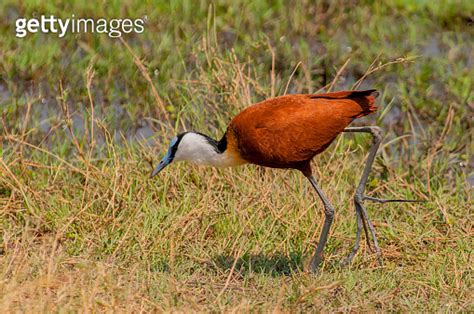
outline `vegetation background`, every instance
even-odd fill
[[[0,308],[4,311],[137,311],[148,310],[261,311],[375,311],[473,311],[473,159],[474,1],[462,1],[304,1],[67,1],[5,0],[0,2]],[[317,276],[304,272],[304,264],[315,248],[323,219],[321,204],[304,178],[296,172],[248,167],[219,170],[174,164],[152,181],[147,177],[176,132],[195,129],[220,138],[230,118],[248,105],[271,96],[352,88],[377,88],[381,93],[378,113],[357,123],[380,125],[384,131],[384,141],[369,181],[368,194],[377,197],[425,199],[423,204],[367,204],[382,247],[384,264],[381,268],[365,243],[349,268],[339,267],[339,261],[349,252],[355,236],[355,219],[352,198],[371,139],[366,135],[343,135],[323,154],[314,159],[316,175],[336,208],[336,217],[326,251],[323,269]],[[147,18],[144,34],[123,35],[123,41],[98,33],[67,34],[63,39],[53,34],[31,34],[22,39],[15,37],[15,19],[46,14],[58,17],[117,18]]]

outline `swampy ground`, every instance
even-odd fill
[[[301,1],[245,1],[95,2],[13,1],[0,2],[0,308],[5,311],[146,311],[150,310],[209,311],[408,311],[473,312],[473,159],[474,2],[470,1]],[[368,135],[343,135],[313,162],[315,174],[337,211],[321,271],[316,275],[307,274],[304,266],[316,246],[323,221],[322,205],[304,177],[296,172],[246,166],[232,169],[211,169],[173,163],[151,181],[148,175],[176,133],[195,129],[219,139],[231,118],[246,106],[274,95],[348,89],[378,88],[379,112],[353,125],[381,125],[384,139],[367,186],[367,194],[376,197],[421,199],[427,202],[414,204],[367,204],[382,248],[383,266],[379,265],[363,238],[361,249],[349,267],[341,267],[338,262],[349,252],[354,240],[356,223],[352,199],[371,141]],[[61,38],[54,34],[30,34],[24,38],[15,37],[15,19],[45,14],[63,18],[146,18],[143,34],[124,34],[122,40],[95,33],[68,34]]]

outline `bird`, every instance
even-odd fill
[[[367,196],[364,193],[368,177],[378,149],[382,140],[382,132],[379,126],[348,127],[354,120],[376,112],[377,108],[375,101],[379,94],[374,88],[369,90],[347,90],[315,94],[289,94],[264,100],[246,108],[232,119],[221,139],[217,140],[199,132],[190,131],[181,133],[172,139],[165,155],[149,176],[154,177],[172,162],[185,161],[200,165],[219,167],[229,167],[250,164],[273,168],[298,170],[307,178],[323,203],[325,216],[323,226],[316,249],[309,265],[311,272],[317,273],[323,258],[323,252],[333,220],[335,211],[327,196],[320,187],[312,172],[311,162],[314,156],[326,150],[339,134],[346,132],[368,133],[372,135],[373,141],[358,185],[355,192],[354,199],[357,226],[355,242],[349,255],[343,260],[343,264],[350,264],[358,249],[363,228],[367,243],[370,249],[369,230],[372,237],[375,252],[381,264],[381,253],[374,228],[363,203],[366,199],[382,203],[391,202],[408,202],[412,200],[381,199]]]

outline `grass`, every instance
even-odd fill
[[[30,0],[19,4],[9,0],[0,3],[0,105],[2,110],[0,140],[0,307],[6,311],[187,311],[406,311],[473,312],[472,291],[472,186],[473,34],[471,1],[450,1],[322,2],[314,6],[304,0],[290,7],[283,0],[270,5],[263,1],[224,1],[210,5],[204,1],[137,4],[127,1],[98,6],[78,1],[60,5]],[[381,268],[364,242],[351,267],[341,268],[338,262],[349,252],[356,232],[352,198],[371,139],[364,135],[343,135],[313,163],[315,174],[337,210],[322,270],[317,276],[306,273],[304,268],[316,245],[323,220],[322,206],[304,177],[295,172],[246,166],[233,169],[206,169],[183,164],[170,165],[155,181],[147,177],[175,132],[192,129],[220,137],[231,117],[250,104],[274,95],[352,88],[367,73],[359,88],[373,87],[381,91],[378,113],[355,124],[377,124],[384,129],[384,141],[368,183],[368,195],[379,197],[426,199],[426,204],[367,204],[379,238],[385,264]],[[144,34],[124,36],[124,42],[95,34],[69,34],[64,38],[38,34],[18,40],[11,29],[17,16],[31,16],[36,12],[63,16],[148,18]]]

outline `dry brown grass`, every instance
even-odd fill
[[[197,39],[182,60],[168,52],[161,69],[149,56],[145,58],[148,42],[115,43],[109,54],[99,52],[71,72],[82,80],[71,86],[71,78],[58,75],[54,64],[44,67],[28,64],[47,73],[55,110],[46,134],[40,132],[42,122],[34,108],[47,97],[41,91],[28,97],[23,107],[17,106],[17,95],[1,116],[0,203],[0,308],[4,311],[44,312],[63,311],[100,312],[185,311],[266,312],[321,311],[334,312],[387,311],[472,312],[472,245],[473,233],[472,189],[467,180],[472,136],[460,132],[470,125],[464,118],[472,101],[469,72],[449,65],[455,76],[436,78],[451,90],[442,94],[449,102],[445,107],[439,104],[426,73],[443,73],[448,67],[441,58],[434,62],[402,56],[410,50],[401,44],[396,55],[381,54],[375,40],[369,48],[354,46],[354,54],[333,56],[337,51],[330,40],[321,39],[328,53],[316,67],[301,55],[298,60],[292,52],[304,50],[304,45],[295,40],[285,52],[280,44],[303,35],[325,35],[328,24],[343,25],[355,17],[336,6],[319,4],[315,9],[322,21],[309,30],[304,2],[288,15],[302,18],[287,26],[299,36],[276,41],[265,38],[258,42],[226,50],[217,44],[217,32],[209,25],[206,34]],[[366,79],[381,90],[379,113],[359,123],[384,125],[385,137],[368,184],[369,196],[428,200],[423,204],[367,204],[382,247],[384,266],[380,266],[364,242],[351,267],[341,268],[338,263],[349,252],[356,232],[352,198],[371,139],[363,135],[344,135],[314,161],[314,171],[337,211],[321,272],[313,276],[304,271],[306,260],[313,252],[323,223],[321,205],[305,178],[296,172],[257,168],[253,166],[223,170],[200,168],[182,164],[171,165],[157,179],[149,180],[148,175],[175,132],[193,128],[219,137],[231,117],[252,102],[277,94],[357,87]],[[375,21],[381,17],[359,6],[352,8],[361,31],[396,40],[399,33],[384,34],[378,23],[367,23],[368,14]],[[155,133],[153,147],[129,137],[127,120],[145,122]],[[11,78],[21,79],[24,75],[15,58],[1,64]],[[122,118],[108,116],[115,95],[122,92],[118,108],[126,108]],[[17,54],[22,61],[34,48],[24,44],[22,53],[7,45],[1,57]],[[384,121],[395,107],[402,117],[391,124]],[[360,34],[351,35],[349,22],[348,39],[352,46],[360,42]],[[125,91],[113,85],[120,75],[126,78]],[[174,28],[177,37],[183,28],[190,32],[188,24]],[[94,51],[86,39],[79,45]],[[401,34],[411,44],[413,34]],[[387,9],[386,5],[373,4],[375,9]],[[258,26],[241,24],[249,31]],[[326,83],[319,77],[330,74]]]

